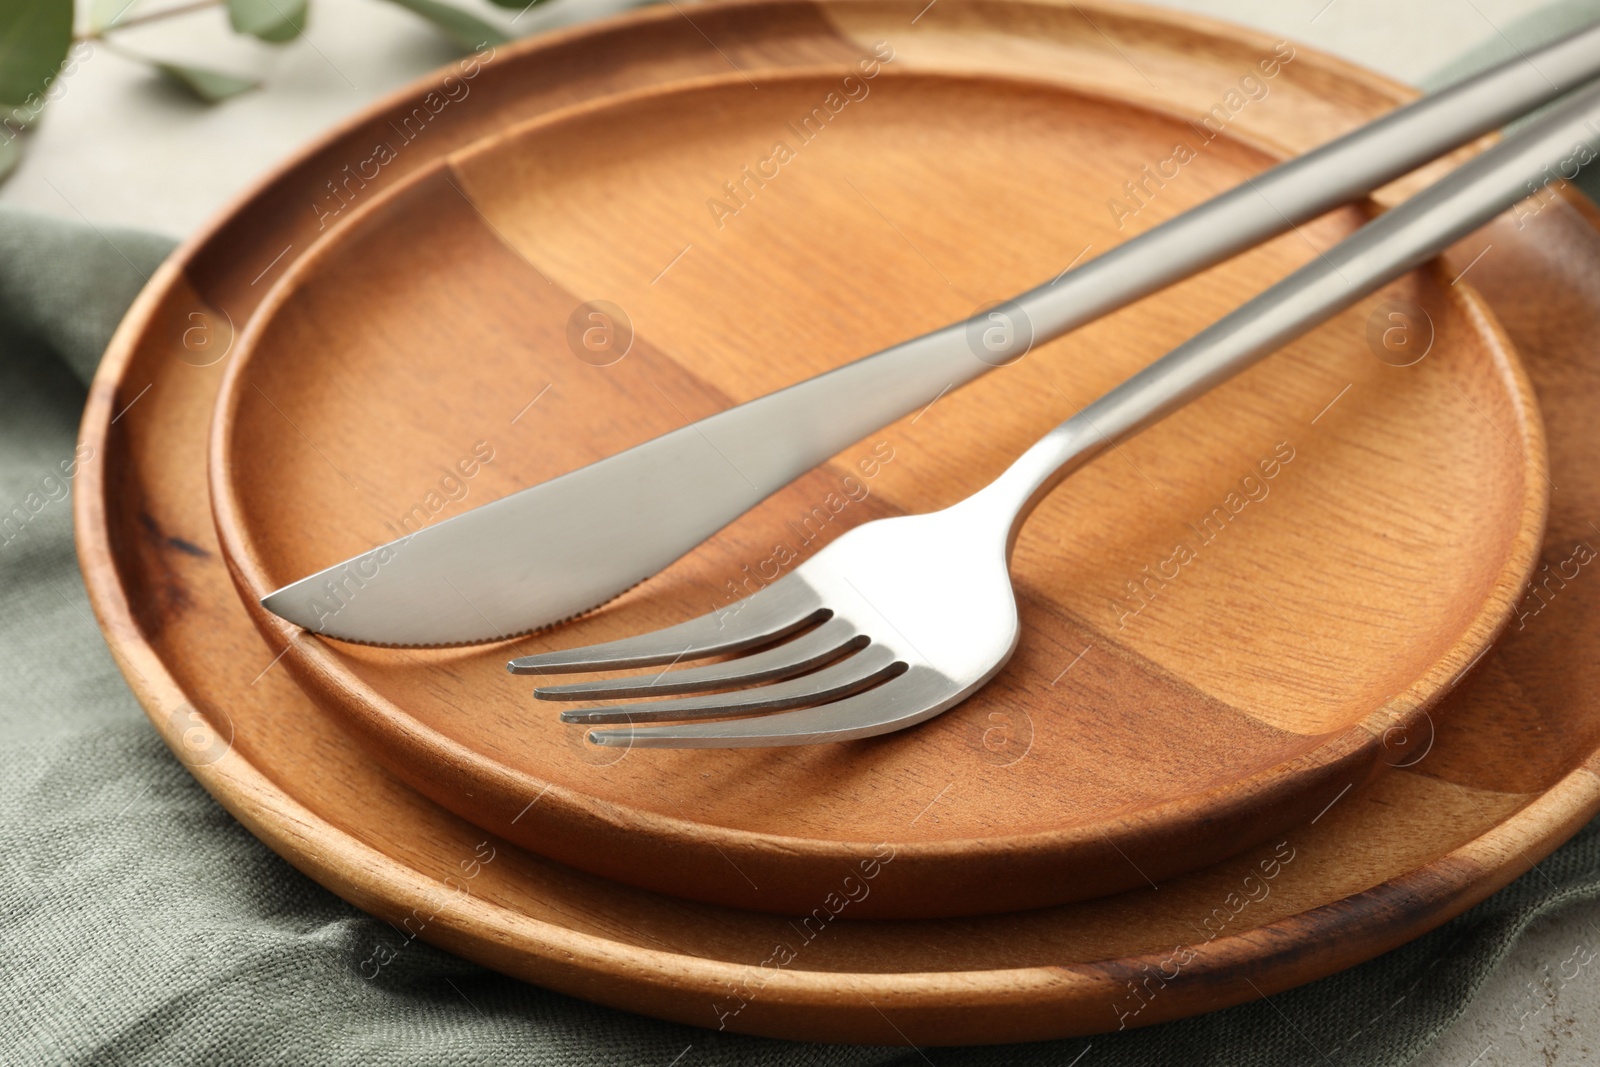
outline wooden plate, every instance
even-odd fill
[[[843,530],[874,517],[938,509],[980,488],[1050,426],[1360,224],[1352,209],[1051,346],[848,449],[634,593],[574,624],[514,643],[426,653],[325,643],[251,608],[305,690],[354,729],[405,781],[472,822],[544,855],[619,881],[711,903],[801,915],[881,844],[898,856],[858,911],[877,918],[970,914],[1055,904],[1141,885],[1237,852],[1314,815],[1330,789],[1385,765],[1384,734],[1407,726],[1481,654],[1521,593],[1543,529],[1546,489],[1540,422],[1517,361],[1473,296],[1435,272],[1395,286],[1070,480],[1025,527],[1015,558],[1024,634],[1018,655],[994,683],[933,724],[873,741],[802,749],[621,753],[593,748],[502,668],[509,655],[630,635],[699,614],[788,569]],[[814,65],[805,43],[765,57],[800,69],[752,69],[631,90],[527,121],[438,159],[385,191],[365,193],[277,281],[241,336],[221,389],[210,468],[221,542],[249,604],[274,588],[400,535],[964,315],[1260,171],[1270,157],[1225,129],[1136,215],[1114,216],[1106,195],[1194,132],[1174,114],[1030,77],[999,43],[970,45],[961,68],[912,66],[916,45],[861,47],[857,65]],[[1412,366],[1377,359],[1368,334],[1397,301],[1428,308],[1432,352]],[[624,309],[632,346],[593,354],[572,343],[573,324],[593,299]],[[1263,107],[1290,108],[1314,86],[1295,81],[1297,59],[1278,69]],[[1239,58],[1205,48],[1189,58],[1191,83],[1232,72]],[[899,39],[899,12],[883,9],[856,39]],[[1105,47],[1072,27],[1054,37],[1065,51]]]
[[[233,324],[244,324],[261,297],[260,275],[303,251],[317,230],[308,202],[347,158],[345,145],[369,140],[409,107],[406,93],[289,165],[166,263],[129,314],[90,393],[75,512],[85,580],[111,647],[154,724],[205,787],[270,846],[337,893],[424,939],[553,989],[669,1019],[791,1038],[927,1044],[1030,1039],[1141,1025],[1268,995],[1363,960],[1443,922],[1522,873],[1600,809],[1600,663],[1591,520],[1600,510],[1590,415],[1600,395],[1591,338],[1600,330],[1600,241],[1559,198],[1520,229],[1507,222],[1481,239],[1494,244],[1461,284],[1482,287],[1525,357],[1548,421],[1553,507],[1536,588],[1520,603],[1509,635],[1435,714],[1438,736],[1407,735],[1426,755],[1362,792],[1335,782],[1307,825],[1219,865],[1141,891],[1020,915],[952,921],[862,922],[836,900],[818,900],[829,919],[803,922],[694,904],[615,885],[494,840],[389,775],[294,685],[238,605],[213,529],[204,473],[206,433]],[[500,53],[473,89],[487,105],[435,128],[445,149],[607,79],[686,76],[725,63],[677,13],[666,8]],[[823,49],[864,12],[913,17],[912,7],[756,4],[692,10],[732,61],[750,66],[807,34]],[[927,56],[960,56],[971,31],[1013,39],[1068,17],[1050,6],[941,4],[916,23]],[[1260,40],[1186,19],[1081,5],[1121,46],[1166,39],[1174,52],[1253,50]],[[1302,53],[1302,75],[1364,94],[1369,113],[1392,107],[1406,91],[1340,64]],[[1319,140],[1354,122],[1312,102],[1288,126]],[[860,897],[901,861],[880,858],[875,877],[840,871],[841,899]],[[374,947],[362,970],[380,969],[407,945],[400,937]],[[952,791],[925,819],[953,812],[973,794]],[[1063,68],[1121,76],[1110,51],[1102,64]],[[1463,270],[1484,248],[1474,240],[1450,266]],[[1149,980],[1159,992],[1147,1000],[1128,987]],[[1018,38],[1017,55],[1051,55]]]

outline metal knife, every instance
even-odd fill
[[[267,610],[323,636],[366,644],[436,646],[494,641],[555,624],[597,607],[661,570],[790,481],[877,429],[1045,342],[1354,200],[1600,75],[1600,24],[1398,109],[1295,160],[1289,161],[995,308],[706,418],[565,475],[471,510],[285,586],[261,600]]]

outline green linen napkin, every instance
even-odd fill
[[[1093,1067],[1407,1064],[1456,1019],[1531,922],[1600,899],[1600,822],[1590,826],[1526,877],[1442,928],[1372,962],[1265,1001],[1138,1031],[1030,1045],[915,1050],[814,1045],[757,1039],[669,1024],[589,1004],[503,977],[419,943],[369,982],[358,965],[392,930],[319,887],[261,845],[205,794],[159,741],[117,672],[92,619],[74,558],[69,505],[57,465],[72,454],[87,382],[116,321],[172,242],[0,209],[0,508],[24,507],[28,519],[0,535],[0,761],[0,1000],[11,1023],[0,1025],[0,1063],[253,1064],[590,1064],[695,1067],[706,1065],[1077,1064]],[[1560,4],[1506,31],[1442,76],[1460,75],[1600,15],[1600,0]]]

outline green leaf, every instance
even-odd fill
[[[519,11],[536,6],[545,2],[545,0],[504,0],[490,0],[490,2],[500,7]]]
[[[21,155],[20,140],[14,135],[0,141],[0,182],[4,181],[14,170],[20,161]],[[4,132],[0,130],[0,137],[6,137]]]
[[[159,61],[152,61],[155,67],[164,75],[174,82],[187,89],[206,102],[213,103],[222,101],[259,86],[258,81],[211,69],[182,64]]]
[[[429,20],[457,45],[466,50],[473,51],[485,45],[495,45],[507,43],[511,38],[500,29],[457,7],[434,0],[390,0],[395,3]]]
[[[282,43],[292,40],[304,30],[308,8],[308,0],[227,0],[230,22],[235,31],[253,36],[270,43]]]
[[[73,0],[0,0],[0,102],[18,104],[26,103],[29,97],[43,92],[58,70],[66,56],[72,40]]]

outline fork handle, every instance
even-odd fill
[[[1600,156],[1600,85],[1600,81],[1577,91],[1543,115],[1424,190],[1362,227],[1348,238],[1097,399],[1043,437],[989,487],[1015,509],[1011,538],[1037,502],[1066,476],[1118,442],[1150,426],[1396,278],[1421,265],[1556,177]]]

